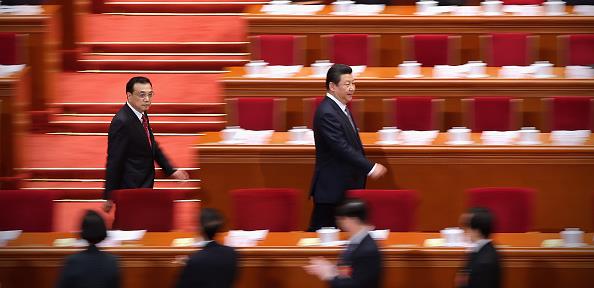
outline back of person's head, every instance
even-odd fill
[[[493,226],[493,216],[490,211],[486,208],[478,207],[473,208],[469,209],[469,220],[468,227],[473,230],[475,230],[479,232],[483,238],[489,238],[492,232]]]
[[[222,215],[216,210],[211,208],[202,208],[200,215],[199,220],[202,231],[202,235],[207,239],[204,240],[212,240],[222,227],[224,223]]]
[[[96,212],[91,210],[87,210],[82,220],[81,229],[81,238],[85,240],[89,243],[94,245],[104,240],[107,235],[107,231],[105,223],[103,218]]]
[[[127,82],[126,87],[126,92],[129,93],[133,93],[134,91],[134,85],[138,83],[143,84],[147,84],[147,83],[152,85],[152,84],[148,78],[141,76],[135,76],[137,77],[133,77]]]
[[[330,67],[330,68],[327,73],[326,82],[326,90],[330,92],[330,83],[335,83],[333,84],[338,85],[341,79],[341,76],[345,74],[352,74],[352,69],[350,66],[343,64],[335,64]]]
[[[360,222],[365,223],[367,220],[367,207],[366,203],[362,200],[357,198],[350,198],[346,200],[336,209],[335,214],[338,217],[357,218]]]

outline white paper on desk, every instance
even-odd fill
[[[483,131],[481,135],[481,139],[485,145],[508,145],[515,140],[518,136],[518,131]]]
[[[2,246],[6,245],[6,242],[16,239],[21,235],[22,231],[23,230],[10,230],[6,231],[0,231],[0,246]]]
[[[0,14],[26,15],[37,15],[42,13],[43,9],[41,5],[0,5]]]
[[[354,4],[356,5],[351,5],[351,13],[354,15],[376,15],[384,11],[386,5],[382,4]]]
[[[388,238],[390,231],[389,229],[384,229],[382,230],[375,230],[369,231],[370,236],[375,240],[384,240]]]
[[[410,145],[428,145],[432,143],[438,134],[437,130],[422,131],[412,130],[401,131],[401,135],[403,144]]]
[[[573,11],[573,13],[581,16],[594,16],[594,5],[575,5]]]
[[[265,239],[269,231],[270,230],[254,230],[250,231],[242,230],[230,230],[227,235],[228,237],[250,239],[250,240],[259,241]]]
[[[365,65],[358,65],[354,66],[350,66],[352,69],[353,74],[358,75],[356,74],[360,74],[364,72],[367,66]]]
[[[107,232],[107,239],[105,240],[116,241],[129,241],[142,239],[146,232],[146,230],[132,230],[128,231],[120,230],[110,230],[108,231]]]
[[[17,65],[0,65],[0,77],[5,77],[11,74],[21,71],[25,68],[25,64],[21,64]]]
[[[274,4],[270,5],[263,5],[260,11],[264,13],[275,15],[312,15],[320,11],[324,8],[324,5],[293,5],[289,4],[283,5]]]
[[[290,66],[278,65],[271,65],[273,66],[268,66],[267,65],[265,74],[266,73],[268,77],[273,78],[285,78],[290,77],[299,72],[303,67],[303,65],[294,65]]]
[[[243,131],[238,131],[234,138],[235,138],[237,142],[242,144],[257,145],[265,144],[269,142],[274,132],[273,130],[241,130]]]

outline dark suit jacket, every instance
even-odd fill
[[[237,274],[237,254],[233,248],[227,246],[221,245],[213,241],[207,244],[202,250],[196,252],[191,256],[182,272],[179,280],[177,284],[177,288],[225,288],[232,287]]]
[[[154,183],[155,173],[154,161],[156,161],[164,171],[166,175],[170,175],[175,171],[155,140],[150,125],[150,120],[148,124],[152,146],[148,142],[142,123],[126,103],[114,116],[109,127],[107,156],[104,199],[110,199],[110,191],[118,189],[141,188],[152,188]]]
[[[56,288],[73,288],[77,287],[84,288],[115,288],[120,287],[120,273],[118,263],[116,256],[98,250],[94,245],[90,245],[87,250],[78,253],[67,257]]]
[[[365,187],[366,179],[374,164],[366,159],[359,135],[352,127],[346,115],[332,99],[325,97],[318,107],[314,117],[314,132],[316,151],[316,158],[315,169],[311,187],[311,194],[314,198],[314,202],[334,204],[339,203],[343,200],[345,191],[351,189],[360,189]]]
[[[501,273],[500,260],[497,252],[492,242],[488,242],[478,251],[470,254],[465,270],[468,275],[468,286],[465,288],[497,288],[501,287]]]
[[[339,262],[339,265],[345,265],[350,268],[350,277],[339,276],[334,278],[330,282],[332,288],[375,288],[380,287],[381,271],[381,256],[377,244],[368,234],[350,253],[343,253]]]

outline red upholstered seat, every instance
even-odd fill
[[[298,211],[301,209],[299,203],[299,197],[301,194],[298,190],[286,188],[255,188],[251,189],[239,189],[230,191],[234,217],[234,229],[250,230],[267,229],[274,232],[279,232],[294,231],[298,230]]]
[[[417,192],[413,190],[382,190],[360,189],[358,190],[352,190],[348,191],[348,197],[361,199],[365,201],[369,208],[369,221],[377,229],[389,229],[392,231],[401,232],[414,231],[416,209],[418,205],[418,199]]]
[[[17,53],[18,49],[17,38],[17,34],[13,33],[5,32],[0,32],[0,65],[11,65],[20,64],[18,60]]]
[[[475,188],[467,190],[467,207],[481,207],[489,209],[494,216],[494,232],[499,233],[520,233],[530,231],[532,224],[535,190],[527,188],[509,187],[490,187],[486,188]]]
[[[173,201],[183,198],[183,194],[173,190],[156,190],[148,188],[140,188],[138,189],[129,189],[115,190],[113,194],[113,199],[116,206],[114,223],[113,225],[114,229],[129,230],[146,230],[152,232],[162,232],[171,231],[173,227]]]
[[[532,36],[527,33],[493,33],[482,37],[483,55],[488,66],[495,67],[515,65],[522,66],[533,64],[534,60],[535,49],[536,36]]]
[[[474,97],[476,98],[466,99],[463,100],[466,107],[464,116],[466,124],[473,132],[492,131],[505,131],[518,130],[521,122],[520,120],[521,116],[520,111],[521,99],[513,99],[510,97]]]
[[[227,99],[228,117],[228,124],[240,126],[242,128],[250,130],[265,130],[286,131],[286,98],[266,98],[255,97],[253,98],[237,98]]]
[[[590,97],[574,97],[566,96],[564,97],[555,97],[544,99],[545,105],[549,105],[544,109],[547,114],[543,118],[548,119],[550,130],[594,130],[594,98]]]
[[[54,211],[53,200],[58,196],[57,192],[44,190],[0,190],[0,230],[22,230],[26,232],[51,232],[53,229],[53,221]]]
[[[362,65],[373,66],[377,65],[379,52],[377,50],[377,43],[379,36],[375,35],[361,34],[332,34],[330,35],[322,35],[323,43],[323,54],[333,63],[339,63],[353,66],[358,65]]]
[[[391,99],[385,99],[383,104],[384,106],[384,126],[395,126],[400,129],[405,130],[441,130],[443,99],[434,99],[431,97],[396,97]]]
[[[304,36],[292,35],[262,35],[250,37],[250,43],[252,60],[263,60],[271,65],[303,65],[305,57],[304,56],[305,51],[303,41]]]
[[[543,3],[545,1],[543,0],[503,0],[503,5],[539,5]]]
[[[568,65],[586,65],[586,66],[594,64],[594,34],[577,34],[573,35],[569,35],[568,44]]]
[[[459,46],[460,36],[456,36],[439,34],[423,34],[421,35],[408,35],[402,37],[404,58],[406,60],[415,60],[425,67],[431,67],[437,65],[458,65],[460,49]]]

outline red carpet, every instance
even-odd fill
[[[176,0],[145,0],[141,1],[137,0],[122,0],[124,1],[108,2],[102,7],[101,12],[156,12],[201,13],[238,13],[243,11],[251,3],[260,3],[268,1],[246,0],[186,0],[182,1]]]

